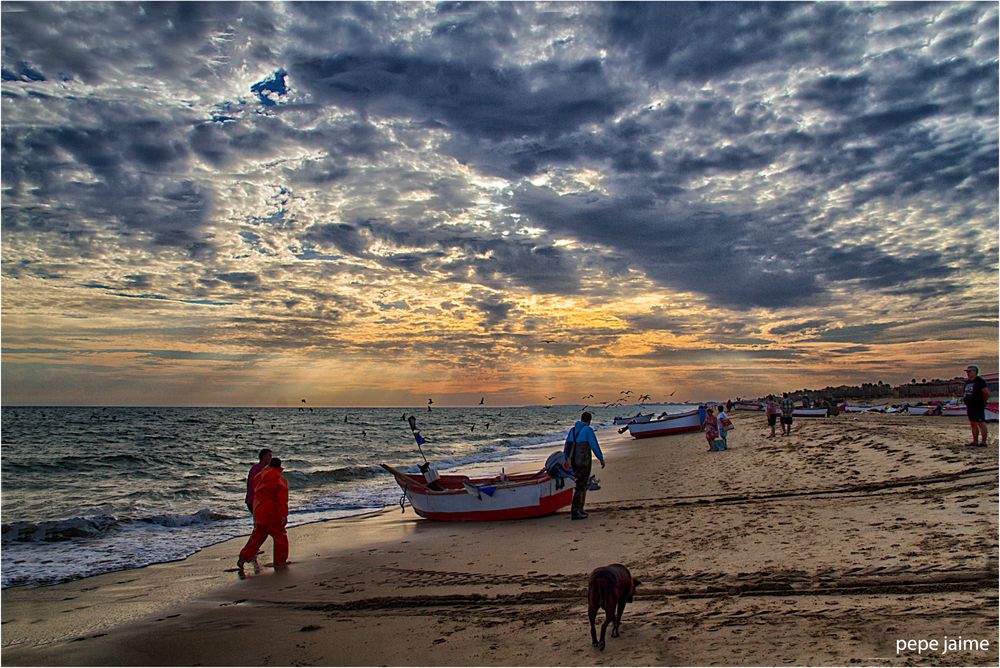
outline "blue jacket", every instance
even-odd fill
[[[588,442],[593,453],[601,463],[604,463],[604,458],[594,431],[592,427],[583,421],[577,421],[573,429],[568,432],[564,447],[564,457],[565,461],[570,461],[572,446],[574,442]]]

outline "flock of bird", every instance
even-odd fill
[[[603,401],[599,402],[602,407],[609,408],[621,406],[625,405],[631,401],[632,391],[627,389],[620,391],[618,398],[612,401]],[[636,397],[636,402],[641,405],[652,400],[650,394],[643,394]],[[427,411],[432,411],[431,407],[434,403],[433,398],[427,398]],[[584,400],[595,398],[595,394],[588,394],[580,398]],[[298,410],[303,412],[307,408],[311,413],[314,409],[310,406],[304,407],[300,406]],[[556,398],[556,394],[551,396],[545,396],[545,399],[550,402]],[[481,397],[478,405],[485,405],[485,397]],[[476,424],[471,424],[470,432],[475,430]],[[489,429],[490,423],[486,421],[484,429]],[[251,425],[255,423],[255,418],[250,416]],[[307,405],[307,400],[303,398],[300,402]],[[361,436],[366,437],[368,432],[363,431]],[[408,419],[404,411],[403,416],[403,421]],[[348,415],[345,415],[344,422],[348,423]],[[581,410],[585,410],[591,406],[587,404]],[[675,394],[673,391],[667,396],[671,397]],[[497,415],[502,417],[502,411]],[[551,408],[551,404],[544,407]]]

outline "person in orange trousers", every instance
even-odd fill
[[[272,457],[269,465],[254,478],[253,512],[254,518],[254,528],[246,544],[240,552],[237,563],[238,568],[242,573],[244,564],[255,560],[259,549],[270,535],[273,540],[274,566],[279,567],[287,563],[289,551],[289,545],[286,529],[288,510],[288,485],[282,474],[281,459]]]

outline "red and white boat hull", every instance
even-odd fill
[[[646,414],[642,414],[631,417],[614,417],[613,424],[617,426],[626,424],[647,422],[653,419],[654,413],[650,413]]]
[[[424,518],[441,521],[488,521],[522,519],[549,515],[571,504],[574,488],[572,480],[563,479],[561,488],[557,489],[557,481],[546,473],[515,475],[504,478],[496,477],[474,479],[460,475],[441,475],[437,482],[438,489],[432,489],[421,474],[404,474],[384,464],[383,468],[393,474],[416,513]]]
[[[700,431],[702,427],[702,419],[698,409],[681,414],[673,415],[643,423],[630,423],[627,428],[634,438],[643,438],[667,435],[692,431]]]

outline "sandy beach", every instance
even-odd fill
[[[985,450],[963,447],[970,438],[966,419],[868,414],[796,420],[792,436],[769,439],[763,414],[737,412],[729,452],[709,453],[702,433],[634,441],[611,430],[600,433],[609,467],[595,470],[603,487],[588,496],[589,519],[571,523],[568,510],[546,518],[516,522],[450,524],[429,522],[397,507],[363,517],[298,527],[290,531],[293,564],[285,571],[265,570],[241,580],[232,569],[243,538],[215,545],[183,561],[104,575],[55,586],[6,589],[2,595],[2,660],[5,665],[531,665],[996,665],[998,661],[997,426],[991,425],[991,446]],[[586,615],[586,581],[592,568],[616,562],[626,564],[642,582],[635,602],[625,609],[621,638],[610,639],[603,654],[591,646]],[[924,641],[920,654],[899,642]]]

